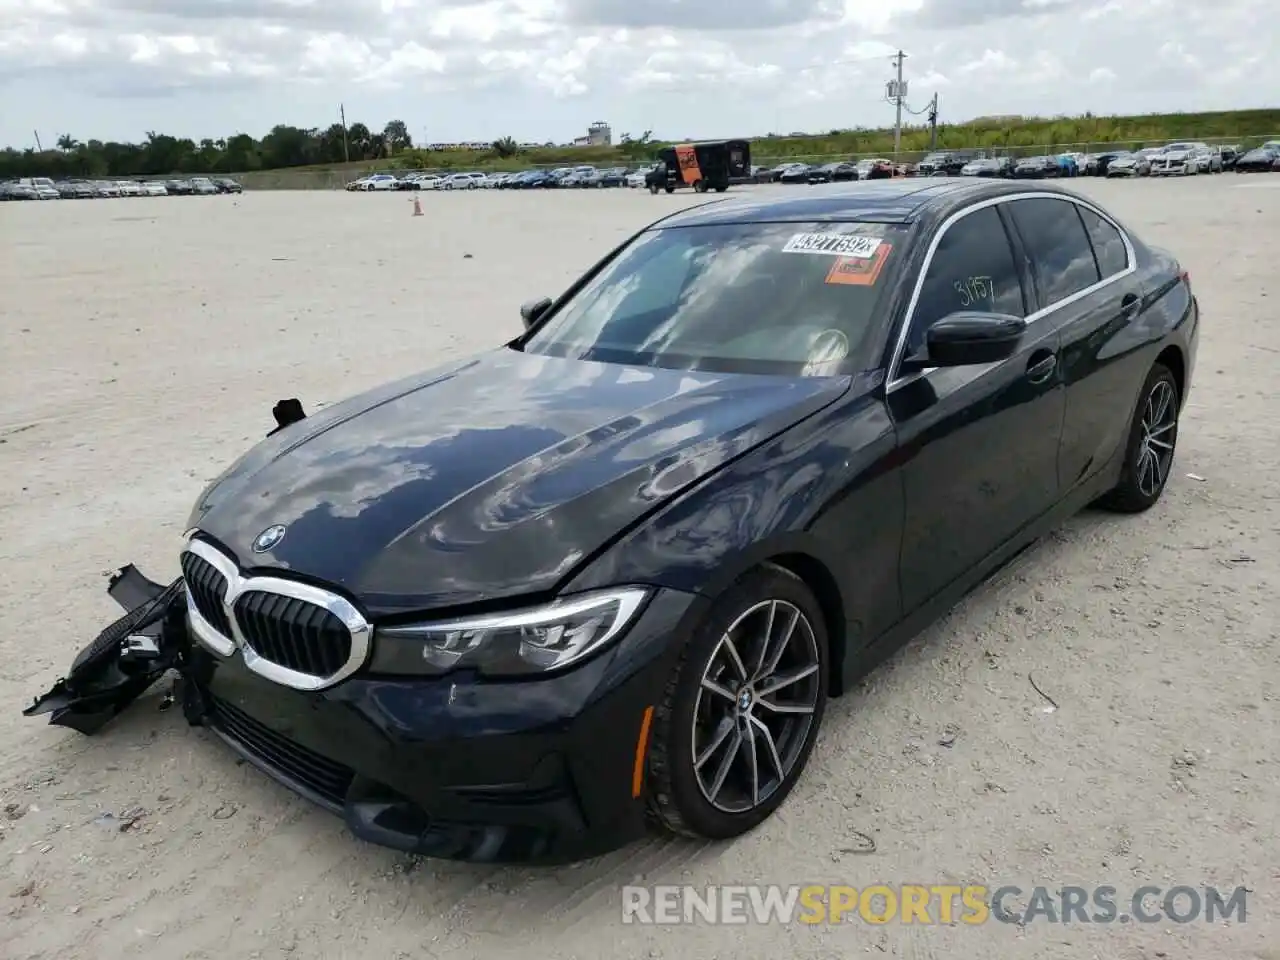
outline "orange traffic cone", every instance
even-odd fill
[[[421,199],[415,196],[412,201],[413,205],[412,217],[424,216],[420,200]]]

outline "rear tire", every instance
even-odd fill
[[[766,565],[749,572],[719,596],[687,644],[654,717],[654,730],[648,765],[649,809],[654,820],[668,831],[689,837],[724,840],[744,834],[768,818],[783,802],[801,775],[820,729],[828,694],[829,644],[821,610],[805,582],[781,567]]]
[[[1150,508],[1160,499],[1170,474],[1175,453],[1181,400],[1176,379],[1164,364],[1156,363],[1152,368],[1143,386],[1137,408],[1132,418],[1120,479],[1116,486],[1096,502],[1099,507],[1121,513],[1140,513]]]

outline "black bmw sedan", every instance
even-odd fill
[[[1033,540],[1088,503],[1138,513],[1158,502],[1169,475],[1196,356],[1199,311],[1187,274],[1171,254],[1148,245],[1103,209],[1061,189],[976,179],[876,181],[789,198],[715,201],[667,216],[614,249],[559,297],[526,304],[524,334],[490,352],[399,381],[306,417],[295,413],[209,485],[193,506],[178,580],[166,590],[127,567],[112,585],[130,613],[80,656],[71,676],[27,711],[91,732],[169,665],[181,671],[183,711],[265,772],[340,816],[358,837],[416,853],[477,861],[561,861],[603,853],[658,828],[693,837],[727,839],[750,830],[777,810],[802,774],[833,697]]]

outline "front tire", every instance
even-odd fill
[[[1176,379],[1167,367],[1158,363],[1153,366],[1143,387],[1137,409],[1133,415],[1120,479],[1116,486],[1097,502],[1100,507],[1121,513],[1140,513],[1150,508],[1160,499],[1171,471],[1176,445],[1181,400]]]
[[[802,774],[820,728],[828,696],[829,644],[821,609],[805,583],[784,568],[766,565],[747,573],[716,600],[686,647],[654,718],[654,734],[649,759],[649,804],[653,818],[670,832],[696,838],[723,840],[744,834],[768,818],[783,802]]]

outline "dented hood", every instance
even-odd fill
[[[244,569],[291,571],[341,587],[378,615],[550,591],[586,559],[652,509],[735,457],[840,397],[849,380],[679,371],[536,356],[505,348],[446,368],[394,383],[321,411],[260,443],[205,489],[188,522],[231,552]],[[253,542],[264,529],[285,525],[285,537],[267,552],[254,553]]]

